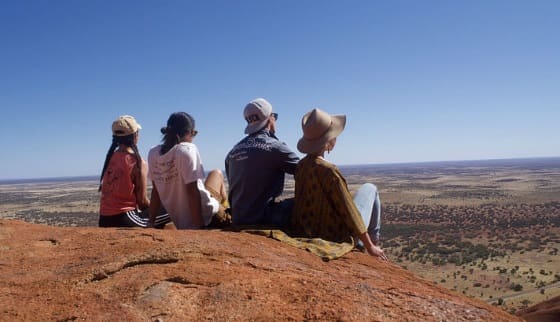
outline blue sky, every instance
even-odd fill
[[[347,126],[328,158],[338,165],[374,163],[559,156],[558,123],[560,116],[560,1],[550,1],[238,1],[0,1],[0,145],[0,179],[93,175],[99,174],[111,139],[110,124],[118,115],[133,114],[143,126],[139,148],[143,155],[162,138],[159,131],[173,111],[186,111],[195,117],[199,134],[196,139],[206,169],[221,168],[227,151],[244,136],[243,106],[254,97],[265,97],[279,114],[278,136],[294,149],[301,134],[301,116],[315,106],[334,114],[347,113]]]

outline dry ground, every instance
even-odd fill
[[[560,186],[560,158],[540,160],[509,160],[503,161],[355,167],[341,168],[352,191],[367,181],[375,183],[379,188],[383,205],[382,214],[382,230],[383,246],[392,261],[423,277],[457,292],[485,300],[511,312],[542,301],[560,294]],[[97,183],[93,181],[0,185],[0,217],[21,219],[32,222],[63,226],[97,226],[98,203]],[[288,177],[284,196],[293,194],[293,179]]]
[[[383,206],[382,223],[383,247],[392,259],[400,265],[445,287],[470,296],[482,299],[513,312],[532,304],[538,303],[560,294],[560,202],[560,159],[553,162],[503,162],[506,164],[452,164],[437,166],[426,165],[413,167],[377,169],[373,167],[358,170],[354,168],[346,170],[349,185],[355,190],[362,182],[374,182],[381,192]]]

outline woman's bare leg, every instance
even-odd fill
[[[225,200],[227,200],[227,193],[225,193],[224,181],[224,177],[221,171],[216,169],[213,169],[208,175],[205,182],[205,186],[214,192],[219,194],[220,199],[217,200],[221,203],[220,204]]]

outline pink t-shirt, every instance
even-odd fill
[[[100,208],[100,215],[116,215],[128,211],[133,210],[137,208],[136,196],[134,190],[134,184],[131,177],[132,171],[136,163],[136,159],[133,154],[117,151],[112,156],[102,181]]]

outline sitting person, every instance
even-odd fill
[[[234,225],[262,225],[283,226],[289,223],[289,216],[294,203],[292,198],[281,201],[276,200],[283,193],[285,173],[293,174],[299,158],[289,147],[275,136],[278,114],[272,112],[272,105],[263,98],[257,98],[246,105],[243,115],[247,123],[245,130],[247,136],[237,143],[227,155],[225,161],[225,168],[229,185],[229,200],[232,206],[232,217]]]
[[[166,126],[161,129],[163,136],[163,144],[153,147],[149,152],[148,158],[149,166],[149,175],[152,180],[152,190],[150,208],[151,222],[155,222],[155,216],[163,206],[168,213],[177,229],[196,229],[211,226],[219,227],[227,225],[230,220],[225,212],[227,205],[227,198],[222,171],[214,170],[209,173],[204,183],[204,171],[199,152],[197,147],[193,142],[194,137],[199,133],[195,130],[195,120],[188,114],[184,112],[178,112],[170,115]]]
[[[366,184],[360,188],[353,199],[348,189],[346,181],[335,165],[323,159],[325,152],[330,153],[336,144],[336,137],[343,131],[346,121],[346,115],[331,115],[319,109],[314,109],[302,118],[303,137],[298,141],[297,147],[300,152],[308,154],[298,163],[295,174],[295,202],[291,220],[292,228],[297,235],[337,242],[353,241],[352,237],[359,239],[369,254],[387,260],[383,250],[376,245],[379,237],[380,204],[376,187],[370,184]],[[371,237],[366,224],[373,235]]]
[[[132,116],[124,115],[115,120],[112,125],[112,143],[107,154],[100,179],[99,191],[101,191],[100,206],[99,227],[148,227],[148,214],[141,211],[148,208],[150,203],[147,197],[147,164],[142,158],[137,147],[140,126]],[[155,217],[153,226],[162,227],[171,220],[166,213]]]

